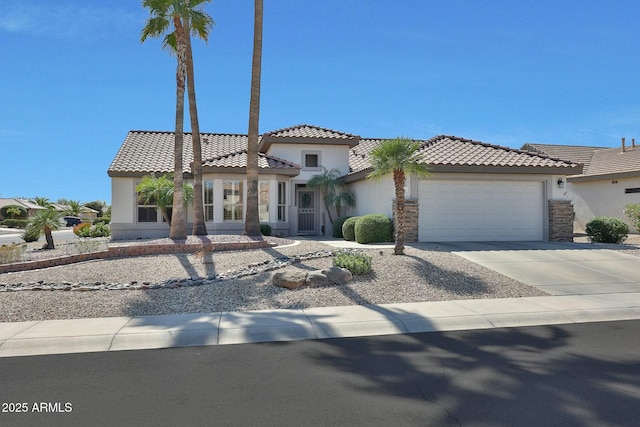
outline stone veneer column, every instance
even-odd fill
[[[417,200],[411,199],[405,199],[405,217],[404,221],[405,243],[418,242],[418,221],[419,205]],[[394,215],[393,219],[394,231],[397,226],[396,222],[395,213]],[[393,203],[393,212],[395,212],[396,203],[394,198]]]
[[[574,213],[573,207],[570,201],[566,200],[548,200],[549,241],[567,242],[572,242],[574,233],[573,229]]]

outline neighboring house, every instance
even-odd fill
[[[522,149],[553,157],[561,156],[566,159],[579,162],[584,164],[583,173],[567,176],[566,196],[572,201],[575,212],[575,228],[579,231],[584,231],[585,226],[589,221],[598,216],[618,217],[628,223],[631,231],[635,232],[630,222],[623,212],[626,205],[630,203],[640,203],[640,148],[636,147],[634,139],[631,146],[626,145],[624,140],[619,148],[553,145],[537,144],[525,144]]]
[[[13,198],[0,198],[0,209],[6,206],[14,205],[19,206],[27,210],[28,217],[32,217],[34,215],[40,210],[45,209],[44,207],[40,206],[33,202],[25,199]],[[4,218],[0,215],[0,220],[6,219]]]
[[[568,175],[580,174],[583,168],[579,164],[523,151],[450,136],[440,136],[421,142],[418,156],[433,172],[426,180],[408,176],[406,184],[408,203],[407,211],[408,241],[505,240],[566,240],[572,238],[572,230],[567,230],[566,224],[571,222],[570,204],[556,183]],[[355,195],[356,205],[349,210],[351,215],[381,213],[391,217],[394,188],[391,175],[378,181],[367,180],[366,175],[371,171],[370,152],[384,139],[364,139],[356,135],[308,125],[300,125],[263,134],[259,144],[259,203],[260,221],[271,225],[273,232],[285,235],[330,235],[331,228],[318,191],[305,185],[312,176],[321,172],[322,168],[339,170],[347,186]],[[174,137],[172,132],[130,131],[108,170],[112,183],[112,233],[115,239],[168,236],[168,228],[155,206],[140,204],[134,188],[144,175],[172,173],[173,169],[173,151]],[[246,135],[203,133],[202,137],[205,219],[209,233],[239,233],[243,231],[246,194]],[[190,134],[186,133],[184,143],[184,178],[191,180],[192,145]],[[187,205],[187,219],[192,222],[193,208]]]
[[[91,208],[85,206],[81,206],[79,216],[80,218],[90,220],[96,219],[98,215],[98,211]],[[51,203],[50,205],[57,211],[63,214],[65,214],[70,210],[70,206],[57,203]]]

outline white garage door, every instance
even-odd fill
[[[433,242],[442,241],[543,241],[544,215],[543,182],[492,181],[447,181],[426,179],[419,182],[419,241]]]

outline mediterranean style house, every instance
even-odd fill
[[[532,152],[570,160],[584,164],[582,173],[575,174],[567,177],[566,197],[573,203],[575,211],[575,226],[577,231],[583,231],[587,223],[597,216],[615,217],[627,222],[632,232],[636,231],[624,213],[625,205],[632,203],[640,203],[640,150],[633,139],[628,146],[623,137],[620,148],[563,145],[525,144],[522,149]]]
[[[561,185],[568,176],[582,174],[582,165],[571,161],[452,136],[441,136],[421,141],[417,156],[432,171],[428,178],[406,177],[408,241],[451,241],[572,240],[572,208]],[[370,153],[383,139],[362,138],[357,135],[310,125],[299,125],[262,134],[259,143],[259,221],[271,225],[273,234],[288,235],[330,235],[332,230],[318,191],[308,186],[307,181],[324,169],[338,169],[346,186],[355,196],[356,202],[349,210],[348,215],[379,213],[392,217],[394,187],[391,175],[375,180],[366,179],[371,170]],[[173,132],[130,131],[108,169],[112,184],[112,233],[114,239],[167,237],[169,229],[154,205],[140,204],[135,189],[142,176],[167,174],[173,172],[173,151],[174,137]],[[246,196],[246,161],[247,135],[202,133],[203,183],[205,220],[209,234],[242,233]],[[191,135],[186,132],[184,143],[184,163],[185,179],[191,179],[192,148]],[[187,206],[187,218],[193,218],[192,206]]]

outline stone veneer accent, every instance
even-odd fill
[[[411,199],[405,199],[405,217],[404,221],[405,243],[409,243],[418,242],[418,224],[419,204],[417,200]],[[396,222],[395,213],[396,203],[394,198],[393,203],[393,209],[394,215],[393,219],[394,231],[397,226]]]
[[[137,256],[182,253],[194,253],[200,251],[210,252],[217,251],[242,250],[264,248],[272,246],[268,241],[253,241],[251,242],[239,242],[217,243],[195,244],[177,243],[171,244],[157,244],[126,246],[116,246],[110,247],[106,250],[76,255],[71,255],[55,258],[33,261],[22,262],[0,265],[0,274],[11,272],[26,271],[36,269],[52,267],[93,260]]]
[[[549,241],[568,242],[572,242],[574,233],[573,229],[574,215],[573,205],[567,200],[548,200],[548,210],[549,232]]]

